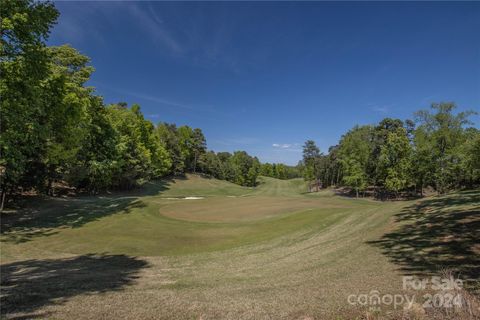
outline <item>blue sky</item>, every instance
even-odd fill
[[[218,151],[245,150],[264,161],[296,164],[301,157],[301,146],[306,139],[314,139],[324,153],[338,141],[341,135],[356,124],[371,124],[385,117],[409,118],[415,110],[426,108],[434,101],[455,101],[460,109],[480,110],[480,3],[476,2],[224,2],[183,3],[175,2],[104,2],[55,2],[61,14],[49,40],[50,45],[68,43],[90,57],[96,70],[90,82],[107,103],[123,101],[140,104],[145,115],[155,123],[163,121],[200,128],[205,132],[209,148]],[[473,119],[478,124],[480,120],[478,116]]]

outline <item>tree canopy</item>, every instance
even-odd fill
[[[89,58],[68,45],[49,48],[46,44],[49,32],[59,15],[52,3],[29,0],[10,0],[0,2],[1,22],[1,49],[0,72],[1,117],[0,162],[2,205],[6,194],[32,189],[52,195],[55,183],[61,182],[77,189],[94,193],[109,189],[127,189],[140,185],[145,181],[171,175],[182,175],[188,172],[198,172],[248,186],[255,186],[260,172],[260,161],[243,151],[237,151],[232,154],[208,151],[205,137],[201,129],[165,123],[155,125],[144,117],[138,104],[129,105],[123,102],[106,106],[93,87],[85,86],[94,71]],[[276,174],[284,178],[285,174],[280,167]]]
[[[297,167],[273,163],[263,163],[245,151],[223,152],[216,153],[207,149],[207,141],[201,129],[161,122],[155,125],[144,117],[138,104],[119,103],[106,105],[93,87],[85,86],[94,71],[89,58],[68,45],[49,47],[45,44],[50,30],[60,15],[52,3],[29,0],[0,1],[1,24],[0,91],[0,118],[0,165],[2,204],[6,194],[32,189],[53,195],[55,183],[62,182],[76,189],[94,193],[109,189],[129,189],[140,185],[146,181],[170,175],[182,175],[189,172],[200,173],[246,186],[255,186],[259,175],[283,179],[303,176],[306,181],[320,180],[324,186],[343,185],[354,189],[357,195],[371,187],[380,192],[398,193],[406,190],[421,191],[428,185],[443,193],[454,188],[471,187],[480,183],[480,132],[470,124],[471,111],[455,113],[456,106],[452,103],[435,103],[430,109],[417,112],[413,121],[385,118],[376,125],[356,126],[343,135],[338,145],[330,147],[327,154],[322,154],[314,141],[308,139],[303,147],[303,159]]]
[[[402,191],[418,192],[422,194],[425,187],[429,186],[441,193],[454,189],[474,186],[480,184],[479,157],[480,131],[472,126],[470,118],[476,112],[470,111],[455,113],[456,105],[452,103],[434,103],[429,110],[422,110],[415,113],[415,121],[408,119],[404,121],[399,119],[385,118],[376,125],[356,126],[342,136],[338,146],[331,147],[327,155],[321,155],[314,149],[314,142],[308,140],[304,147],[303,173],[307,180],[320,179],[324,186],[334,185],[347,186],[353,189],[357,195],[368,188],[373,188],[378,195],[389,193],[397,194]]]

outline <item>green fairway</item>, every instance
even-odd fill
[[[318,197],[302,195],[304,187],[300,179],[284,181],[265,177],[258,189],[240,187],[230,183],[213,179],[206,179],[191,175],[186,179],[179,179],[166,182],[149,183],[144,190],[121,196],[103,197],[86,197],[73,200],[53,199],[45,203],[39,203],[38,208],[30,214],[32,218],[24,221],[8,222],[2,236],[3,247],[2,254],[3,261],[25,256],[41,256],[58,253],[67,254],[106,253],[149,256],[172,255],[226,249],[259,242],[297,231],[318,231],[344,218],[360,208],[364,209],[373,208],[379,205],[370,201],[357,201],[354,206],[353,201],[331,197],[328,193]],[[192,196],[196,199],[184,199]]]
[[[2,221],[2,277],[8,280],[3,287],[6,314],[13,316],[45,316],[51,314],[56,318],[77,318],[96,319],[106,315],[126,318],[204,319],[225,318],[335,318],[340,315],[345,318],[363,311],[348,305],[345,301],[349,294],[377,290],[394,293],[401,290],[401,276],[407,272],[434,274],[433,263],[438,266],[454,264],[459,245],[464,245],[463,260],[457,260],[456,269],[473,277],[478,270],[478,258],[473,252],[479,248],[474,234],[478,229],[479,193],[470,191],[438,198],[415,201],[384,202],[335,196],[330,190],[306,194],[306,186],[301,179],[283,180],[262,177],[257,188],[242,187],[223,181],[190,175],[183,179],[158,181],[147,184],[145,188],[127,193],[92,197],[63,198],[30,200],[25,211],[5,214]],[[445,237],[452,242],[434,259],[428,256],[440,243],[446,243]],[[425,232],[428,226],[437,223],[444,228]],[[423,241],[416,240],[420,233]]]

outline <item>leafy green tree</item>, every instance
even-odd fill
[[[303,148],[303,160],[306,165],[307,165],[311,162],[313,163],[315,159],[319,157],[320,155],[320,151],[313,140],[307,140],[304,145]]]
[[[233,173],[233,177],[230,177],[231,181],[237,184],[245,186],[255,186],[257,177],[259,172],[259,163],[258,159],[249,156],[247,152],[243,151],[235,151],[231,157],[228,160],[231,169]]]
[[[181,174],[193,169],[193,162],[194,156],[193,147],[194,143],[193,138],[193,129],[186,125],[178,127],[177,131],[179,147],[181,157],[184,161],[183,166],[184,170]]]
[[[168,152],[172,163],[172,168],[171,173],[175,175],[182,175],[188,172],[196,172],[197,168],[197,164],[200,158],[206,151],[206,140],[200,128],[193,129],[188,126],[182,126],[177,128],[175,124],[160,123],[155,130],[159,140]]]
[[[338,155],[342,166],[343,174],[343,180],[346,185],[355,189],[358,198],[359,191],[364,190],[368,184],[368,164],[373,148],[373,142],[374,128],[371,126],[356,126],[345,135],[342,138],[339,145]]]
[[[254,158],[252,166],[249,168],[247,173],[246,180],[246,185],[249,186],[253,187],[257,185],[257,178],[259,174],[259,168],[260,164],[258,160],[259,159]]]
[[[159,178],[167,174],[171,167],[171,160],[167,151],[165,147],[159,139],[155,132],[154,125],[150,121],[146,120],[140,110],[140,105],[134,104],[131,109],[137,118],[137,128],[140,133],[140,140],[143,145],[147,148],[150,154],[151,164],[152,167],[151,172],[151,178]]]
[[[192,148],[193,160],[193,164],[192,168],[194,173],[196,172],[197,164],[198,160],[201,156],[205,154],[207,148],[206,144],[206,140],[201,129],[197,128],[196,127],[193,131],[192,138]]]
[[[284,164],[278,163],[280,164],[276,164],[275,169],[275,177],[278,179],[287,179],[287,168]]]
[[[290,179],[302,177],[300,170],[301,169],[297,166],[286,166],[287,174],[287,175],[286,179]]]
[[[359,162],[354,158],[347,158],[342,162],[345,168],[345,172],[344,179],[345,184],[351,187],[355,190],[357,199],[359,196],[359,191],[364,190],[367,186],[367,176],[365,172],[365,167]]]
[[[260,175],[266,176],[268,177],[272,177],[274,176],[273,165],[270,163],[265,163],[261,165],[260,171]]]
[[[307,140],[303,147],[303,154],[304,176],[305,181],[312,181],[316,179],[318,175],[318,169],[319,165],[318,160],[321,154],[319,149],[313,140]]]
[[[480,182],[480,130],[473,128],[467,128],[464,133],[465,137],[463,144],[457,148],[459,162],[455,163],[457,174],[457,180],[459,180],[459,185],[471,188]]]
[[[387,190],[392,191],[398,196],[398,192],[408,187],[411,183],[412,153],[412,148],[409,142],[406,130],[402,127],[398,127],[395,132],[389,132],[385,143],[382,145],[379,158],[379,163],[377,172],[384,172],[385,179],[384,183]]]
[[[314,181],[316,178],[315,171],[314,171],[315,169],[313,165],[308,165],[310,166],[305,166],[303,169],[303,176],[304,180],[308,182],[310,181]]]
[[[404,123],[399,119],[385,118],[379,122],[379,124],[374,127],[372,135],[372,148],[369,160],[367,164],[367,174],[369,177],[369,182],[376,186],[385,187],[386,175],[386,171],[379,167],[379,163],[381,151],[383,147],[387,142],[389,134],[397,132],[400,128],[404,128]]]
[[[169,155],[169,158],[171,162],[171,170],[168,172],[174,175],[181,175],[185,173],[186,169],[185,165],[186,161],[187,152],[185,148],[186,143],[184,140],[181,145],[180,141],[180,137],[177,128],[175,124],[161,123],[156,127],[155,132],[160,142],[165,148]]]
[[[233,182],[244,186],[248,185],[247,178],[248,172],[252,164],[251,159],[245,151],[235,151],[229,161],[233,169],[234,173]]]
[[[423,195],[423,190],[426,186],[430,185],[434,185],[434,181],[433,177],[435,172],[435,162],[433,161],[434,153],[434,147],[430,140],[429,134],[425,130],[422,127],[415,129],[414,133],[413,142],[413,150],[412,169],[415,182],[415,188],[420,190],[420,194]]]
[[[298,167],[287,166],[287,165],[280,163],[264,163],[260,164],[259,175],[276,178],[281,179],[289,179],[299,177],[301,176]]]
[[[223,165],[219,157],[213,151],[209,151],[200,155],[198,163],[200,170],[205,174],[214,177],[218,179],[225,179],[223,168]]]
[[[340,163],[338,152],[339,154],[339,147],[338,145],[336,146],[332,146],[329,148],[327,165],[328,169],[328,176],[324,179],[327,185],[337,185],[340,183],[341,179],[341,161]]]
[[[52,193],[52,183],[58,180],[65,180],[70,178],[78,165],[79,154],[89,133],[88,122],[90,118],[91,105],[100,102],[97,98],[93,96],[93,89],[85,86],[85,82],[89,80],[90,76],[94,69],[88,65],[89,59],[70,46],[66,45],[58,47],[48,47],[50,58],[50,75],[44,82],[44,87],[49,94],[47,99],[51,105],[45,118],[49,120],[42,123],[46,130],[45,135],[46,140],[45,149],[45,156],[39,161],[45,170],[45,177],[47,181],[47,192]]]
[[[230,160],[232,158],[232,154],[228,152],[219,152],[218,151],[217,156],[221,164],[222,172],[224,179],[233,182],[235,181],[235,173],[234,169]]]
[[[130,109],[122,105],[112,105],[107,108],[107,114],[110,122],[116,133],[117,138],[116,143],[116,158],[112,182],[114,187],[125,189],[140,185],[148,179],[160,177],[168,171],[171,163],[166,151],[158,140],[151,122],[145,120],[138,105],[133,105]]]
[[[375,126],[356,126],[342,137],[338,146],[331,147],[327,155],[321,154],[314,141],[308,139],[303,147],[303,159],[297,167],[291,167],[280,163],[264,164],[244,151],[214,153],[207,150],[206,140],[201,129],[162,123],[156,127],[143,116],[139,104],[130,106],[124,102],[106,107],[94,89],[85,85],[94,71],[89,59],[70,46],[46,47],[45,43],[50,30],[59,14],[51,2],[27,0],[10,0],[0,2],[1,25],[0,70],[0,116],[2,120],[0,128],[0,164],[1,210],[7,193],[23,189],[35,189],[52,195],[54,182],[61,181],[93,193],[110,188],[131,188],[151,179],[159,178],[169,174],[179,175],[198,170],[208,175],[246,186],[256,186],[258,174],[281,179],[296,177],[302,174],[306,181],[321,180],[325,186],[343,183],[355,190],[357,196],[370,185],[398,193],[414,184],[417,189],[432,185],[441,193],[453,188],[472,187],[480,183],[480,130],[469,127],[472,111],[454,113],[456,106],[452,103],[436,103],[430,109],[416,112],[416,121],[385,118]]]
[[[434,103],[431,107],[433,112],[426,110],[422,110],[416,113],[416,119],[418,124],[417,133],[423,135],[425,142],[431,145],[431,154],[430,161],[434,164],[433,169],[433,182],[436,189],[442,193],[453,187],[459,187],[462,182],[459,173],[462,169],[456,165],[461,162],[461,146],[465,140],[465,126],[471,124],[469,117],[475,112],[471,111],[460,112],[454,115],[453,112],[457,106],[453,103]]]
[[[2,180],[0,184],[2,196],[2,209],[6,193],[15,191],[18,186],[22,185],[27,188],[33,187],[35,182],[33,178],[36,173],[27,176],[27,171],[33,169],[46,152],[46,142],[47,128],[42,124],[49,119],[43,119],[45,114],[49,111],[50,105],[47,99],[48,92],[42,86],[50,74],[49,65],[49,55],[45,47],[45,42],[53,25],[58,17],[58,12],[54,7],[52,3],[29,0],[10,0],[0,2],[0,35],[0,75],[0,117],[2,121],[0,130],[1,134],[0,145],[0,165],[3,169]]]

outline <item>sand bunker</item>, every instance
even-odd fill
[[[162,199],[173,200],[193,200],[204,199],[204,197],[194,196],[189,196],[187,197],[170,197],[164,198]]]

